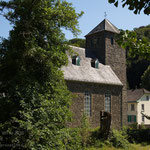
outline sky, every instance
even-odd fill
[[[87,34],[104,19],[105,19],[104,14],[105,11],[107,14],[106,20],[107,19],[119,29],[128,30],[133,30],[133,29],[141,26],[145,26],[149,24],[150,24],[150,15],[148,16],[144,14],[142,12],[138,15],[136,15],[126,7],[124,8],[122,8],[121,4],[116,8],[113,4],[109,4],[108,1],[109,0],[68,0],[66,1],[71,2],[76,11],[77,12],[84,11],[84,15],[79,19],[79,26],[82,33],[79,36],[78,34],[78,38],[85,38],[83,37]],[[11,26],[7,20],[1,16],[0,17],[0,36],[3,37],[7,38],[9,34],[9,29],[10,31],[12,27]],[[70,31],[63,30],[68,40],[74,38],[75,38]]]

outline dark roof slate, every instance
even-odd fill
[[[99,32],[104,31],[108,31],[116,33],[120,33],[120,32],[117,27],[114,26],[109,20],[105,19],[101,22],[101,23],[96,26],[93,30],[89,32],[86,36]]]
[[[141,98],[144,94],[150,94],[150,91],[147,90],[143,88],[142,89],[138,89],[130,90],[127,91],[128,102],[135,102]]]

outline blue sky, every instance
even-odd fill
[[[134,28],[147,25],[150,24],[150,14],[149,16],[145,15],[141,12],[141,14],[140,15],[136,15],[131,11],[128,10],[127,7],[123,8],[122,9],[121,5],[117,8],[112,4],[110,4],[106,1],[108,0],[67,0],[67,1],[72,3],[77,12],[84,11],[84,15],[79,19],[79,24],[80,30],[83,32],[77,37],[81,38],[85,38],[83,37],[89,32],[104,19],[104,12],[108,13],[107,14],[107,19],[117,27],[117,28],[127,30],[125,29],[131,30]],[[7,38],[9,34],[9,31],[11,28],[8,21],[6,20],[1,16],[0,17],[0,36]],[[67,31],[64,31],[67,39],[69,39],[74,38],[71,32]]]

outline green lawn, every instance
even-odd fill
[[[144,145],[138,144],[131,144],[130,148],[127,150],[150,150],[150,145],[142,146]],[[85,150],[124,150],[122,149],[111,147],[104,147],[102,148],[88,148]]]

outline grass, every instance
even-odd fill
[[[138,144],[131,144],[130,148],[127,150],[150,150],[150,145]],[[102,148],[95,148],[93,147],[85,149],[87,150],[123,150],[123,149],[111,147],[105,146]]]

